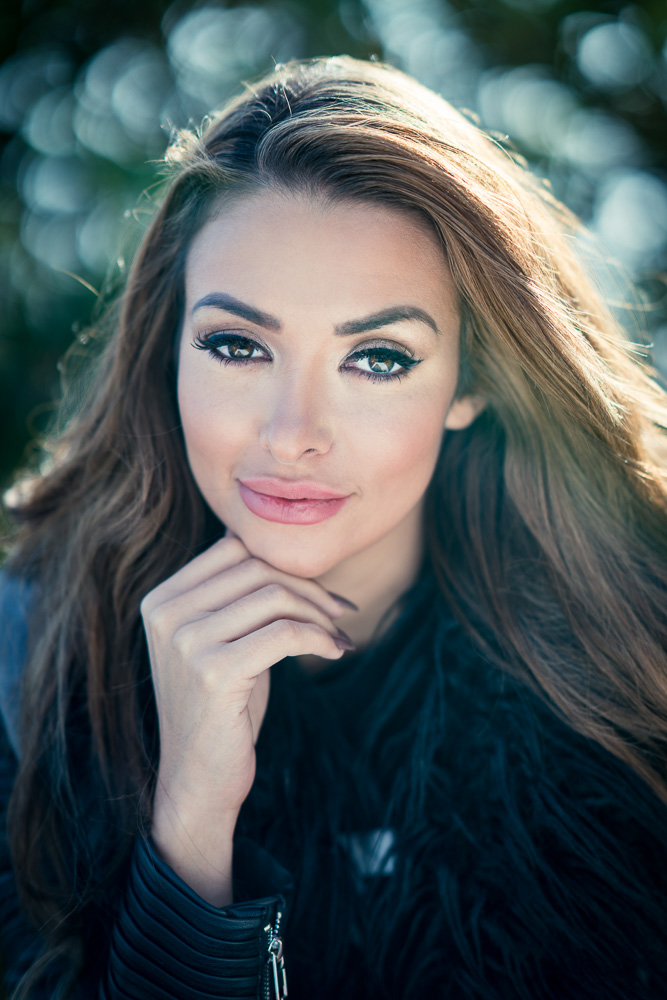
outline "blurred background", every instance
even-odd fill
[[[345,53],[366,58],[373,54],[402,68],[509,140],[600,237],[608,253],[646,295],[651,307],[641,316],[649,358],[667,374],[667,294],[663,278],[667,262],[667,5],[661,0],[632,4],[574,0],[273,0],[254,2],[132,0],[5,0],[0,13],[0,244],[0,488],[8,484],[12,470],[27,457],[30,439],[44,428],[60,390],[61,357],[76,338],[84,343],[99,289],[116,284],[124,268],[124,247],[131,245],[140,227],[141,207],[172,128],[194,123],[248,80],[292,57]]]

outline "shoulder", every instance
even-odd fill
[[[4,570],[0,570],[0,715],[4,724],[10,744],[18,757],[19,741],[18,723],[20,684],[27,654],[30,612],[33,605],[36,588],[34,582],[25,577],[11,574]]]

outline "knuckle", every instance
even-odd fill
[[[172,644],[177,653],[184,657],[191,657],[195,652],[197,645],[197,631],[192,623],[186,623],[178,628],[175,632],[172,638]]]
[[[253,578],[258,581],[266,580],[269,576],[269,566],[265,561],[257,557],[251,557],[247,562]]]
[[[151,630],[156,633],[160,633],[164,631],[168,620],[168,609],[166,603],[159,603],[151,606],[145,619],[146,623],[150,626]]]
[[[197,674],[200,688],[204,694],[213,694],[217,689],[219,684],[220,672],[215,663],[207,659],[200,664]]]
[[[272,629],[277,638],[281,641],[286,642],[294,642],[298,640],[303,626],[293,620],[287,619],[280,619],[273,623]]]
[[[288,597],[290,593],[284,584],[275,581],[268,584],[262,588],[261,592],[264,598],[270,601],[284,600]]]
[[[244,544],[236,537],[229,538],[224,538],[222,541],[226,549],[230,552],[233,557],[238,557],[239,561],[247,554],[247,550]]]

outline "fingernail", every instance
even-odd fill
[[[334,636],[333,640],[335,644],[339,649],[348,650],[354,650],[357,648],[354,644],[349,638],[341,636]]]
[[[358,606],[346,598],[331,591],[327,591],[333,598],[339,602],[344,606],[352,610],[356,611],[360,610]]]

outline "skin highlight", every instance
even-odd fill
[[[459,308],[442,249],[426,226],[394,208],[352,201],[327,206],[308,195],[267,190],[240,198],[221,209],[193,240],[186,267],[186,306],[179,356],[178,401],[189,466],[201,493],[215,514],[241,539],[251,553],[287,573],[311,578],[358,604],[360,612],[348,611],[339,623],[359,647],[367,643],[390,604],[416,579],[423,551],[423,497],[434,470],[444,431],[468,426],[484,405],[478,396],[453,399],[458,373]],[[313,480],[351,497],[338,514],[316,525],[280,524],[265,520],[248,510],[239,493],[238,480],[260,475]],[[334,332],[352,321],[401,305],[416,306],[436,322],[438,333],[426,319],[402,319],[342,337]],[[194,350],[193,340],[224,332],[248,339],[213,348],[225,357],[241,347],[250,360],[225,365],[205,350]],[[349,356],[366,348],[406,352],[420,361],[401,378],[391,376],[403,366],[380,354],[351,361]],[[259,310],[264,321],[255,323],[214,303],[220,291]],[[384,384],[367,378],[371,363],[383,370]],[[302,657],[303,666],[316,670],[321,658]]]

